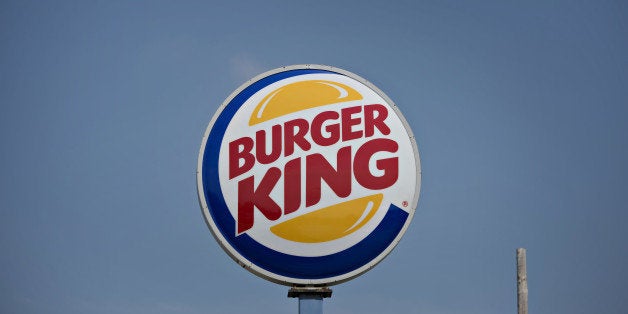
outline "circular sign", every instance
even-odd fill
[[[211,120],[204,136],[198,159],[197,182],[199,201],[209,229],[225,251],[242,266],[258,276],[284,285],[333,285],[356,277],[380,262],[397,244],[411,221],[418,201],[420,185],[420,164],[417,146],[408,124],[396,106],[382,91],[355,74],[334,67],[315,65],[296,65],[269,71],[247,82],[228,97]]]

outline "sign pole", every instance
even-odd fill
[[[332,290],[327,287],[316,287],[306,286],[304,287],[293,287],[289,290],[288,295],[289,298],[298,298],[299,305],[298,306],[298,314],[323,314],[323,298],[329,298],[332,294]]]
[[[528,314],[528,292],[527,281],[526,258],[526,252],[525,248],[519,248],[516,250],[517,260],[517,298],[518,314]]]

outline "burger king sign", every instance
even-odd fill
[[[409,225],[417,205],[420,186],[420,163],[417,147],[409,126],[394,103],[380,90],[359,76],[341,69],[317,65],[298,65],[271,70],[247,82],[228,97],[211,120],[203,138],[198,160],[197,183],[199,200],[205,220],[214,236],[226,252],[239,264],[255,274],[272,281],[287,285],[333,285],[353,278],[372,268],[394,248]]]

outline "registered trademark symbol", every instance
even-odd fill
[[[408,202],[407,201],[403,201],[402,203],[403,207],[407,207],[408,206]]]

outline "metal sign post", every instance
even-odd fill
[[[288,293],[288,297],[293,298],[298,298],[299,302],[299,314],[323,314],[323,298],[329,298],[332,294],[332,290],[326,287],[292,287]]]

